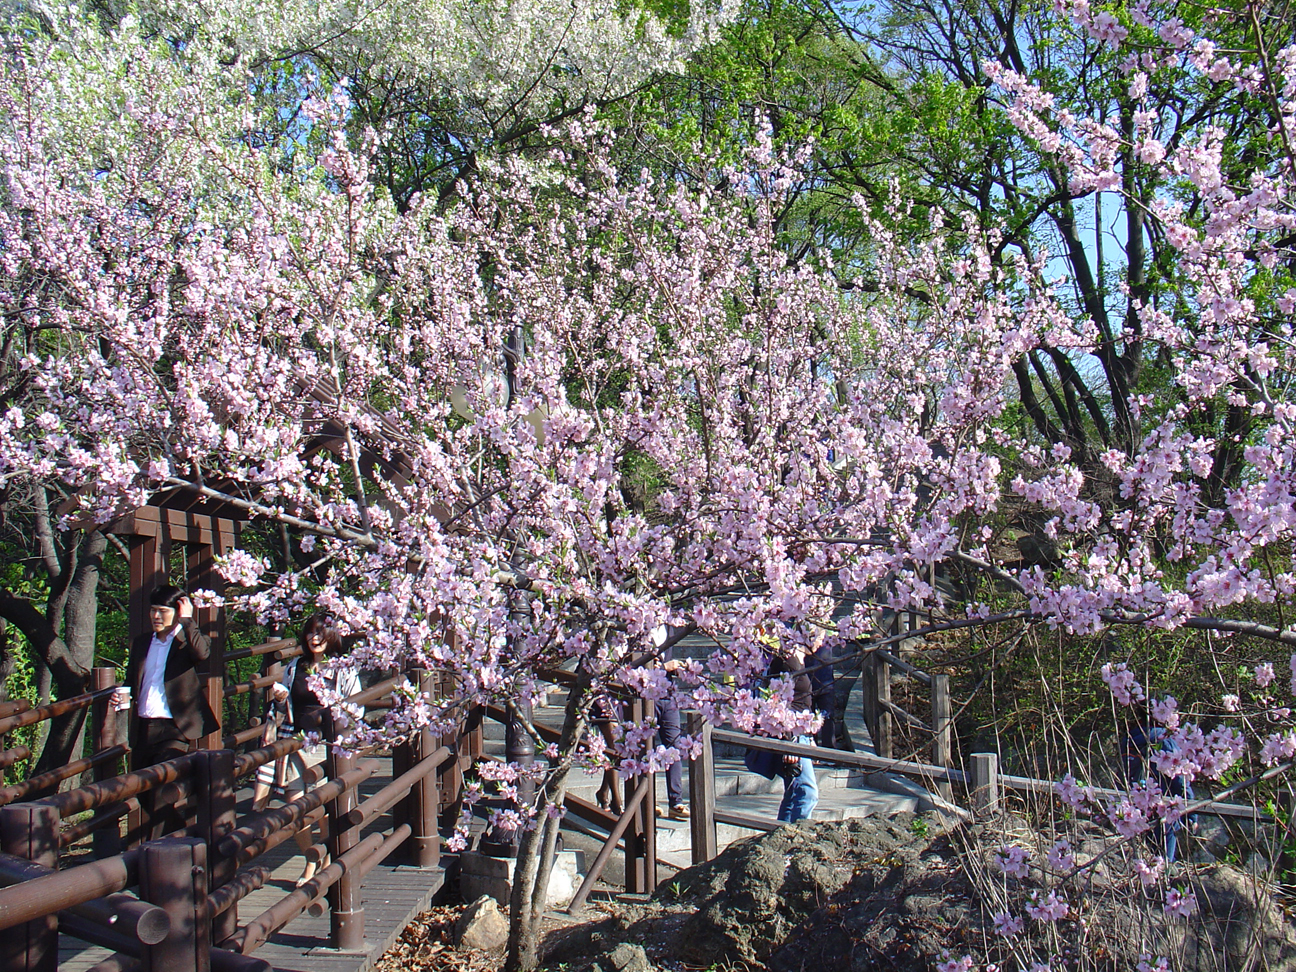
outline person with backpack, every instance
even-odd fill
[[[784,755],[782,759],[781,775],[784,783],[784,793],[777,816],[778,822],[791,823],[810,818],[818,800],[818,784],[813,761],[807,757]],[[811,679],[808,673],[804,646],[773,636],[767,643],[774,653],[766,674],[772,678],[790,677],[793,683],[792,709],[800,713],[813,710],[813,691]],[[793,741],[805,745],[814,745],[814,736],[801,734]]]
[[[1128,785],[1155,783],[1162,793],[1191,802],[1194,798],[1193,787],[1186,776],[1168,777],[1157,769],[1152,760],[1156,753],[1172,753],[1178,750],[1173,734],[1163,726],[1153,724],[1151,719],[1145,716],[1130,726],[1122,740],[1121,749],[1125,779]],[[1179,836],[1186,824],[1190,832],[1195,826],[1195,814],[1186,817],[1157,823],[1153,831],[1154,838],[1163,846],[1166,863],[1173,863],[1177,856]]]

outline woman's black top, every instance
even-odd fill
[[[810,678],[806,673],[805,665],[776,656],[772,659],[768,671],[769,676],[774,677],[785,675],[793,675],[793,690],[792,707],[794,711],[808,711],[812,709],[812,687]]]
[[[308,684],[308,679],[314,672],[300,662],[296,667],[290,689],[290,693],[294,720],[298,728],[307,730],[320,729],[318,716],[325,706]]]

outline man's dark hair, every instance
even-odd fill
[[[164,583],[155,588],[151,594],[149,600],[150,605],[167,607],[176,609],[180,600],[188,596],[184,590],[174,585]]]

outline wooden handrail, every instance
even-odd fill
[[[118,820],[130,812],[139,808],[138,798],[131,798],[102,810],[90,818],[75,825],[61,830],[59,837],[60,848],[68,847],[90,834]]]
[[[26,699],[16,699],[0,702],[0,719],[7,718],[25,711],[31,707],[31,702]]]
[[[354,788],[374,774],[379,767],[378,763],[372,760],[363,760],[355,768],[337,779],[331,780],[299,799],[278,808],[251,815],[244,824],[221,839],[218,845],[219,852],[227,857],[236,857],[243,848],[281,828],[298,821],[308,812]]]
[[[6,769],[15,763],[28,758],[32,755],[29,747],[25,746],[18,746],[7,750],[0,751],[0,770]]]
[[[224,691],[225,696],[234,696],[246,693],[256,689],[266,688],[278,682],[281,677],[276,674],[268,674],[225,686]]]
[[[245,846],[239,851],[236,860],[239,867],[245,866],[267,851],[279,845],[300,831],[321,821],[326,815],[326,807],[318,806],[305,814],[299,819]]]
[[[379,682],[368,688],[354,694],[343,700],[345,704],[354,705],[367,705],[385,696],[404,681],[404,676],[395,676]]]
[[[170,931],[171,924],[169,916],[163,909],[128,895],[113,893],[100,898],[64,908],[63,912],[77,915],[87,921],[107,927],[111,926],[113,931],[148,945],[156,944],[164,939]],[[31,861],[0,853],[0,885],[11,886],[46,877],[60,872]]]
[[[264,723],[254,719],[247,728],[222,737],[223,748],[234,750],[259,737],[264,731]]]
[[[389,783],[376,793],[349,811],[343,820],[347,826],[362,827],[403,799],[414,784],[435,771],[454,755],[448,747],[442,746],[429,756],[419,761],[415,766]]]
[[[334,862],[304,895],[289,895],[311,903],[330,885],[348,914],[361,915],[358,883],[368,871],[414,836],[433,845],[431,861],[420,843],[415,863],[427,867],[436,864],[435,795],[425,792],[433,775],[455,758],[452,746],[433,747],[428,733],[412,746],[426,754],[358,807],[350,795],[379,768],[373,760],[362,760],[310,790],[302,799],[267,813],[249,815],[237,828],[229,790],[228,833],[200,820],[189,829],[195,862],[205,843],[211,850],[205,912],[214,920],[213,937],[225,939],[237,928],[236,903],[269,879],[265,866],[238,867],[327,815],[325,805],[335,803],[333,826],[352,832],[407,798],[417,819],[349,847],[334,847]],[[292,737],[244,754],[203,750],[38,801],[31,807],[43,807],[45,846],[52,840],[60,847],[108,825],[139,806],[138,794],[152,789],[164,803],[184,793],[222,796],[224,783],[301,748],[302,740]],[[165,841],[73,869],[32,876],[23,882],[22,898],[0,890],[0,930],[60,912],[68,914],[65,930],[116,951],[105,967],[138,968],[141,945],[120,928],[84,919],[65,910],[80,900],[100,897],[146,878],[167,882],[165,866],[143,865],[156,850],[164,861],[172,843]],[[32,791],[121,758],[130,751],[100,726],[95,731],[101,750],[83,760],[0,791],[0,805],[27,797]],[[97,691],[46,706],[12,705],[0,718],[0,727],[22,725],[94,704],[100,722],[115,686],[104,687],[105,677],[96,677]],[[373,707],[386,704],[405,675],[384,680],[348,697],[344,703]],[[295,642],[285,640],[230,655],[227,659],[301,651]],[[276,675],[262,675],[222,688],[223,697],[236,696],[274,683]],[[232,964],[264,969],[264,964],[212,948],[213,967]],[[223,737],[227,749],[255,738],[265,726],[257,725]],[[87,810],[99,811],[88,821],[58,830],[58,819]],[[14,762],[31,755],[25,747],[0,752]],[[297,901],[276,905],[277,913],[301,911]],[[325,767],[312,767],[305,778],[319,780]],[[431,687],[419,676],[421,692]]]
[[[244,776],[263,765],[286,756],[301,749],[303,745],[303,740],[295,737],[278,740],[270,744],[247,753],[236,755],[234,761],[234,775],[236,779]]]
[[[208,909],[210,914],[214,916],[222,913],[251,893],[265,885],[273,874],[266,866],[257,865],[238,871],[232,880],[210,893],[208,899]]]
[[[128,746],[118,745],[31,778],[23,782],[0,788],[0,806],[27,799],[31,794],[37,793],[62,781],[79,775],[98,766],[114,761],[125,756],[129,751]]]
[[[920,681],[929,686],[932,682],[932,676],[925,672],[906,662],[886,649],[876,648],[871,651],[889,665]]]
[[[747,829],[764,831],[768,832],[776,830],[784,824],[767,817],[761,817],[745,814],[715,809],[712,815],[716,822]]]
[[[68,699],[49,703],[38,707],[28,708],[6,718],[0,719],[0,736],[16,729],[65,714],[91,705],[96,699],[110,695],[116,688],[110,687],[98,691],[85,693]]]
[[[221,947],[228,948],[243,954],[249,954],[265,942],[277,930],[298,916],[323,892],[359,862],[379,850],[385,839],[383,834],[371,834],[305,883],[249,922],[232,937],[220,943]]]
[[[927,732],[933,731],[923,720],[905,710],[888,699],[880,699],[879,704],[902,721],[914,728]]]
[[[869,754],[833,750],[727,730],[717,729],[712,732],[713,741],[790,755],[807,757],[818,762],[852,766],[873,771],[888,771],[935,781],[971,783],[971,776],[964,771],[905,760],[888,759]],[[1055,793],[1055,781],[1000,774],[997,778],[1000,785],[1008,788],[1051,795]],[[1202,812],[1224,816],[1255,816],[1255,808],[1244,805],[1213,802],[1200,808]],[[1096,796],[1108,799],[1119,799],[1128,795],[1124,790],[1094,787],[1089,790]]]
[[[223,658],[226,662],[267,654],[288,648],[300,646],[297,638],[285,638],[264,643],[248,648],[236,650],[224,653]]]
[[[186,778],[192,773],[193,763],[200,753],[189,753],[169,761],[140,769],[108,780],[78,788],[37,801],[41,804],[55,807],[63,818],[87,810],[122,801],[151,789]]]
[[[94,861],[64,870],[56,871],[0,890],[0,931],[121,891],[136,882],[138,874],[139,852],[134,850],[121,855]],[[15,859],[15,866],[32,863]]]
[[[623,812],[599,852],[567,909],[567,914],[574,914],[581,909],[624,833],[629,827],[632,820],[649,793],[649,786],[653,779],[652,775],[644,775],[634,793],[626,803]]]

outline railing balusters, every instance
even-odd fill
[[[200,839],[170,837],[144,844],[141,849],[140,868],[140,897],[166,910],[171,922],[171,931],[164,940],[145,949],[144,972],[210,972],[210,920],[208,914],[208,897],[207,844]]]
[[[712,726],[697,712],[687,712],[687,732],[696,740],[701,741],[701,754],[689,763],[689,783],[691,808],[690,823],[692,862],[696,864],[714,859],[718,852],[717,830],[714,812],[716,802],[715,789],[715,768],[712,738]]]
[[[0,851],[32,862],[54,870],[58,869],[60,815],[54,807],[37,804],[18,804],[0,808]],[[0,937],[0,967],[9,972],[57,972],[58,958],[58,924],[56,915],[52,913],[7,930]]]
[[[331,924],[330,945],[340,950],[357,951],[364,948],[364,913],[361,901],[358,876],[348,869],[328,890]],[[359,843],[359,828],[349,825],[346,818],[357,804],[355,789],[347,789],[329,803],[328,820],[329,831],[328,844],[332,858],[335,862]],[[325,759],[326,775],[333,780],[354,769],[357,761],[354,756],[340,752],[334,745],[337,735],[332,714],[325,710],[325,738],[329,742]]]

